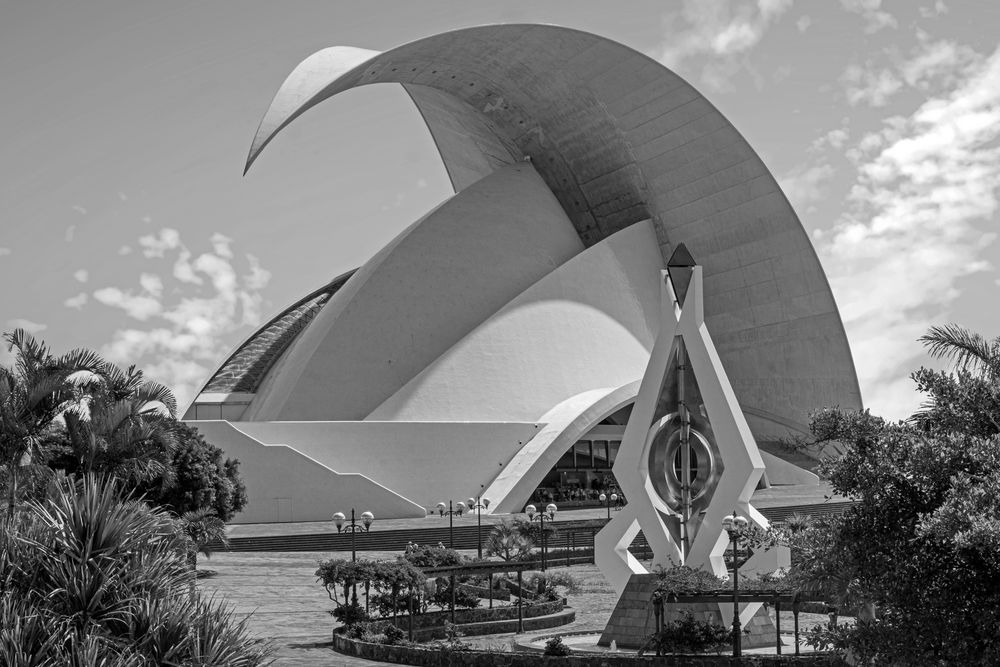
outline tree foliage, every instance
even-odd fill
[[[179,514],[208,510],[224,522],[228,522],[245,507],[247,500],[245,485],[239,473],[239,460],[225,458],[221,449],[206,441],[197,429],[181,422],[172,420],[169,426],[173,431],[176,444],[169,463],[171,472],[151,482],[141,489],[151,503],[164,506]]]
[[[40,665],[114,665],[133,667],[152,664],[265,665],[271,649],[251,637],[244,620],[237,619],[229,608],[216,600],[186,594],[189,578],[185,539],[173,517],[136,500],[122,500],[122,490],[112,479],[86,476],[78,480],[59,478],[48,501],[30,503],[0,535],[0,664],[15,666]]]
[[[997,344],[952,327],[934,330],[923,339],[937,356],[951,358],[959,365],[954,374],[922,369],[912,376],[928,398],[923,410],[908,422],[891,424],[866,412],[823,411],[814,416],[812,427],[818,439],[840,440],[844,455],[821,466],[836,492],[858,501],[842,516],[824,521],[793,536],[793,581],[826,594],[841,606],[863,610],[854,626],[818,628],[813,637],[818,644],[848,650],[855,658],[897,664],[1000,664],[1000,513],[1000,455]]]

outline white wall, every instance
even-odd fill
[[[243,418],[247,421],[299,420],[349,421],[363,418],[433,360],[515,296],[584,248],[562,208],[529,163],[521,162],[494,172],[438,207],[399,236],[362,267],[326,305],[271,370]]]
[[[648,361],[657,324],[659,305],[658,276],[663,264],[649,221],[632,226],[589,248],[523,292],[440,357],[375,410],[365,420],[441,421],[464,420],[498,421],[503,420],[539,421],[550,409],[571,397],[596,388],[617,387],[640,378]]]

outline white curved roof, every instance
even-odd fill
[[[809,411],[826,404],[860,408],[860,393],[844,329],[825,275],[799,220],[762,161],[722,114],[682,78],[640,53],[599,36],[554,26],[504,25],[462,29],[429,37],[380,53],[337,47],[319,52],[302,63],[283,84],[261,124],[248,157],[248,168],[278,131],[310,107],[338,93],[360,85],[391,82],[403,84],[428,123],[457,192],[504,165],[529,157],[541,178],[555,196],[584,245],[589,246],[643,219],[651,218],[663,258],[667,258],[676,244],[684,242],[704,269],[706,321],[735,390],[757,436],[802,427]]]

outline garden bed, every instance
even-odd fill
[[[527,653],[486,650],[460,650],[410,645],[385,645],[351,639],[340,633],[333,632],[333,647],[336,652],[365,659],[421,667],[447,667],[460,665],[466,667],[493,667],[500,665],[507,667],[534,667],[538,665],[556,665],[568,667],[631,667],[635,665],[663,665],[666,658],[651,656],[640,657],[634,654],[549,656]],[[686,667],[720,667],[727,666],[760,667],[782,667],[794,665],[809,665],[815,667],[838,667],[844,664],[839,656],[827,654],[807,656],[760,656],[752,655],[736,658],[726,655],[690,655],[678,656],[677,664],[682,664]]]

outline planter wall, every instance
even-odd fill
[[[518,616],[517,605],[503,607],[464,609],[455,611],[455,624],[460,625],[514,619]],[[561,600],[539,603],[523,606],[523,617],[527,619],[557,613],[565,607],[565,599]],[[413,618],[415,630],[426,628],[443,626],[445,621],[451,621],[450,611],[444,611],[415,615]],[[409,615],[399,615],[396,621],[397,626],[405,630],[409,628]],[[390,618],[377,620],[392,620]]]
[[[546,656],[535,653],[516,653],[481,651],[453,651],[411,646],[393,646],[357,641],[334,632],[333,643],[334,650],[343,654],[372,660],[423,667],[535,667],[539,665],[557,667],[627,667],[663,665],[665,658],[599,654],[584,654],[561,657]],[[816,667],[839,667],[845,664],[838,655],[821,654],[810,656],[747,656],[738,659],[723,655],[685,655],[671,656],[669,664],[680,667],[786,667],[798,665]]]

